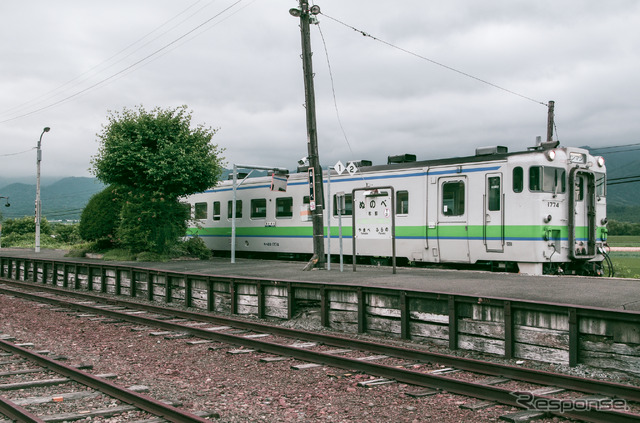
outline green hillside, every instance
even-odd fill
[[[102,190],[104,186],[96,178],[78,177],[68,177],[46,186],[41,186],[42,215],[49,221],[63,220],[78,220],[83,209],[92,195]],[[35,215],[36,184],[13,183],[0,188],[0,195],[10,198],[10,207],[1,207],[0,212],[4,219]]]

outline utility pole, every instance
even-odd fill
[[[300,24],[302,44],[302,53],[305,93],[305,100],[309,165],[313,172],[313,189],[315,204],[315,209],[312,204],[313,244],[314,255],[304,270],[309,270],[314,267],[323,267],[325,262],[323,209],[324,205],[323,186],[323,176],[318,153],[314,86],[313,81],[312,56],[310,38],[310,22],[316,22],[315,16],[320,13],[320,7],[315,5],[310,8],[308,0],[299,0],[299,9],[294,8],[289,11],[292,16],[300,18]]]
[[[548,115],[547,136],[547,142],[551,142],[553,137],[554,117],[554,101],[549,101],[548,106]]]
[[[40,253],[40,234],[41,212],[40,187],[40,170],[42,157],[41,146],[42,138],[45,132],[50,132],[50,127],[45,127],[42,132],[38,141],[37,148],[37,174],[36,189],[35,212],[35,253]]]

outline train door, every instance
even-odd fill
[[[588,170],[577,168],[573,168],[569,175],[569,203],[570,203],[568,220],[569,224],[569,244],[571,257],[575,259],[589,259],[595,257],[596,253],[596,190],[595,177],[594,173]]]
[[[502,175],[499,173],[490,173],[485,176],[484,212],[483,237],[487,252],[504,252],[505,231],[504,224],[504,195],[502,189]]]
[[[439,179],[438,186],[438,203],[439,207],[437,228],[439,253],[441,262],[469,262],[468,221],[468,207],[467,200],[468,182],[466,176],[458,176],[456,177],[444,177]]]

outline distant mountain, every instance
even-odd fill
[[[612,205],[621,206],[640,206],[640,174],[640,149],[628,149],[624,151],[606,153],[608,150],[602,150],[601,154],[605,159],[607,170],[608,186],[607,203]],[[628,182],[624,180],[620,180],[617,178],[633,177],[637,177],[635,182]],[[598,154],[598,150],[594,150],[593,153]]]
[[[81,177],[69,177],[57,181],[49,185],[41,185],[41,192],[42,214],[48,221],[67,220],[78,220],[90,197],[103,189],[104,185],[95,178]],[[34,216],[35,212],[36,184],[14,183],[0,188],[0,196],[9,197],[10,207],[1,207],[0,212],[5,219],[12,218],[18,218],[26,216]],[[0,205],[6,204],[3,199]]]

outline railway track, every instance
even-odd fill
[[[640,401],[640,389],[632,386],[511,366],[336,336],[284,328],[267,324],[211,315],[76,292],[12,281],[3,281],[5,285],[0,288],[0,292],[77,311],[86,315],[100,315],[105,317],[163,331],[154,334],[170,337],[194,336],[204,340],[223,342],[241,347],[236,353],[258,352],[273,355],[265,360],[278,360],[281,356],[303,361],[296,368],[303,369],[319,364],[326,365],[352,372],[360,372],[377,376],[369,385],[398,382],[426,388],[413,394],[424,395],[441,390],[477,398],[482,401],[476,407],[482,407],[497,403],[524,408],[526,413],[542,416],[559,416],[595,422],[614,422],[639,421],[640,415],[630,411],[628,405]],[[11,285],[20,289],[11,289],[6,286]]]
[[[177,408],[178,403],[160,401],[143,394],[144,387],[136,386],[129,388],[120,387],[107,379],[116,375],[93,375],[84,371],[91,366],[73,367],[60,362],[61,357],[48,357],[46,352],[33,352],[24,345],[13,343],[11,336],[2,336],[0,340],[0,362],[0,379],[19,378],[17,382],[0,384],[0,423],[13,422],[32,423],[72,421],[89,418],[116,416],[134,412],[146,416],[148,421],[154,416],[165,421],[180,423],[209,421],[202,416],[212,415],[206,412],[196,414]],[[65,402],[64,413],[51,413],[46,405]],[[42,394],[42,387],[55,387],[55,393]],[[95,401],[91,406],[93,410],[88,411],[86,401]],[[10,392],[20,390],[20,395],[12,398]],[[2,370],[9,366],[12,370]],[[64,392],[71,388],[73,392]],[[28,395],[33,390],[33,396]],[[104,405],[101,409],[98,405]]]

